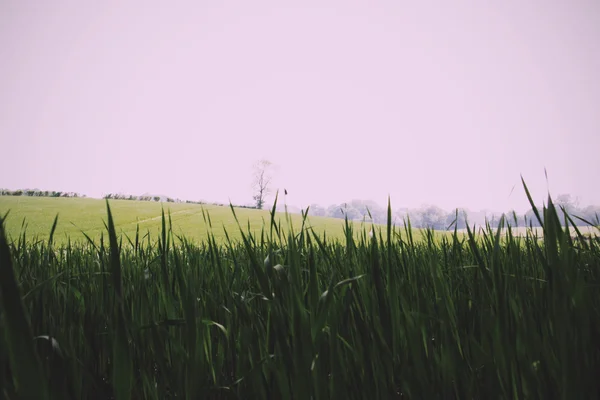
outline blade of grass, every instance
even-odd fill
[[[0,219],[0,291],[5,330],[3,334],[8,347],[8,353],[17,391],[23,399],[48,399],[48,388],[46,379],[43,375],[40,361],[35,351],[32,331],[28,321],[14,273],[11,253],[5,236],[4,219]]]

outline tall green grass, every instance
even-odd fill
[[[208,239],[199,246],[172,233],[170,216],[163,213],[160,237],[117,237],[108,202],[106,233],[97,243],[54,245],[52,241],[28,243],[24,231],[18,241],[8,243],[0,227],[0,397],[32,399],[199,399],[390,399],[598,398],[600,394],[600,239],[597,235],[573,241],[567,228],[560,227],[557,210],[549,197],[547,206],[534,212],[545,220],[543,241],[531,234],[524,237],[513,236],[509,221],[501,220],[497,231],[490,227],[482,234],[454,234],[440,239],[428,230],[420,241],[414,240],[409,220],[402,229],[392,226],[389,203],[387,227],[368,235],[365,228],[358,236],[347,222],[345,243],[312,232],[306,225],[282,230],[273,208],[270,221],[258,235],[238,224],[242,233],[240,241],[228,240],[221,246],[209,230]]]

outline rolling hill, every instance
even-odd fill
[[[94,240],[98,240],[102,233],[106,234],[104,223],[107,219],[106,204],[105,200],[85,198],[58,198],[15,196],[1,196],[0,201],[0,216],[9,212],[6,222],[6,228],[10,239],[16,239],[25,225],[27,240],[47,240],[55,217],[58,213],[58,222],[54,237],[55,242],[66,243],[69,237],[74,241],[85,241],[82,231]],[[238,226],[230,207],[224,206],[177,203],[161,203],[146,201],[110,200],[110,205],[118,234],[124,233],[133,239],[138,223],[141,236],[149,232],[152,238],[156,238],[161,228],[161,213],[164,206],[165,213],[171,212],[173,232],[178,235],[182,235],[197,243],[206,239],[209,231],[213,233],[217,240],[225,240],[224,226],[232,240],[241,238]],[[243,230],[247,230],[249,223],[251,231],[259,233],[264,224],[268,228],[270,221],[270,211],[242,208],[234,208]],[[321,236],[325,231],[328,237],[343,238],[344,220],[335,218],[309,217],[308,224]],[[289,214],[296,233],[300,229],[302,221],[301,215]],[[284,213],[275,213],[285,231],[287,225]],[[203,210],[209,214],[212,228],[208,226],[203,216]],[[363,224],[354,222],[355,230],[361,230]]]

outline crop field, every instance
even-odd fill
[[[61,198],[10,196],[0,196],[0,216],[10,211],[6,221],[6,229],[9,240],[17,239],[23,232],[23,222],[25,221],[26,241],[31,242],[38,240],[47,240],[55,218],[58,214],[58,220],[53,239],[55,243],[79,242],[88,241],[83,233],[97,242],[102,234],[106,235],[106,205],[104,200],[81,198]],[[179,203],[159,203],[146,201],[110,200],[111,207],[115,221],[115,228],[118,235],[124,234],[133,239],[139,226],[140,235],[144,236],[149,232],[151,240],[156,240],[160,231],[162,209],[171,214],[173,235],[184,235],[188,240],[198,244],[206,240],[209,233],[220,243],[226,239],[224,227],[232,240],[240,240],[241,236],[233,214],[228,206],[203,205]],[[308,217],[307,225],[321,235],[326,232],[330,238],[344,239],[344,221],[340,219],[320,217]],[[242,226],[247,229],[249,223],[251,232],[259,233],[264,224],[270,224],[270,211],[242,208],[235,208],[236,212]],[[284,213],[277,213],[277,220],[281,222],[283,230],[287,228],[287,219],[283,217]],[[303,217],[298,214],[291,214],[291,222],[299,226]],[[212,227],[208,225],[202,210],[210,214]],[[420,238],[420,229],[414,229],[413,234]],[[352,224],[360,229],[361,222]],[[370,230],[371,224],[365,224]]]
[[[391,209],[388,205],[388,224],[377,228],[373,236],[367,235],[368,228],[342,221],[334,228],[326,226],[327,237],[307,228],[308,220],[291,216],[285,226],[274,212],[262,212],[266,224],[248,229],[246,222],[251,210],[228,209],[229,215],[215,216],[225,210],[206,208],[213,222],[227,220],[227,234],[205,233],[204,217],[189,205],[170,204],[171,218],[156,204],[134,210],[145,218],[138,233],[129,202],[100,202],[94,210],[80,200],[58,207],[46,216],[50,205],[40,206],[39,218],[33,201],[7,218],[31,216],[29,228],[45,240],[32,242],[19,233],[20,223],[0,221],[0,395],[8,399],[412,399],[584,399],[600,397],[600,237],[596,234],[573,241],[567,228],[561,228],[553,202],[538,212],[544,216],[543,242],[530,235],[521,238],[506,230],[435,236],[433,231],[424,231],[418,241],[409,226],[401,228],[391,226]],[[76,233],[65,222],[71,220],[85,231],[95,230],[94,238],[73,242],[58,239],[63,233]],[[52,231],[53,211],[60,212],[64,221]],[[153,240],[143,236],[146,225],[153,227]],[[335,240],[328,233],[336,228],[341,232]],[[104,219],[108,225],[99,227],[94,219]],[[181,232],[196,237],[187,241]]]

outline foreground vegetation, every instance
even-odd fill
[[[118,237],[111,209],[107,203],[106,237],[83,244],[54,244],[52,232],[47,241],[30,243],[24,235],[9,244],[0,228],[0,395],[6,398],[109,399],[227,398],[238,399],[389,399],[599,398],[600,392],[600,274],[600,239],[597,235],[573,241],[567,229],[560,228],[557,210],[549,198],[548,205],[535,213],[543,221],[544,241],[531,234],[517,238],[501,219],[498,230],[435,239],[432,230],[416,241],[408,222],[402,230],[391,226],[391,209],[388,205],[388,225],[371,237],[365,229],[357,235],[351,223],[345,225],[345,242],[333,241],[303,225],[277,223],[273,209],[270,224],[256,234],[237,226],[241,241],[227,240],[221,245],[210,232],[199,246],[171,231],[172,218],[163,214],[157,242],[138,234]]]

